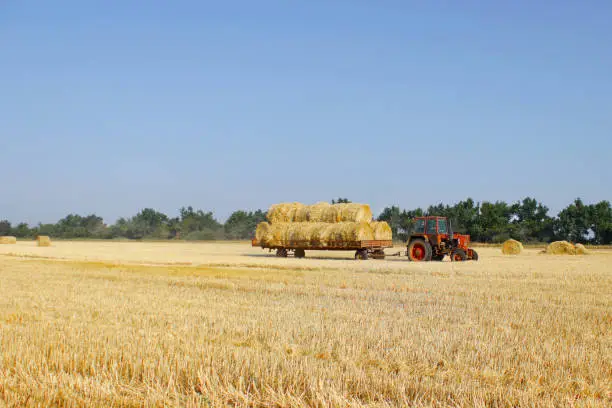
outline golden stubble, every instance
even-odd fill
[[[351,253],[308,253],[310,259],[278,259],[243,244],[204,244],[57,242],[48,249],[25,243],[0,248],[0,405],[17,406],[381,406],[608,406],[611,401],[612,253],[595,250],[586,257],[547,256],[529,249],[514,257],[503,256],[498,248],[480,248],[480,262],[354,261]]]

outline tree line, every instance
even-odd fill
[[[612,244],[612,208],[609,201],[603,201],[593,204],[586,204],[579,198],[565,208],[556,216],[549,215],[549,208],[534,198],[528,197],[511,204],[502,201],[490,202],[476,202],[470,198],[452,205],[438,204],[427,208],[403,209],[397,206],[386,207],[376,219],[390,223],[395,239],[405,241],[411,232],[415,217],[426,215],[446,216],[451,220],[453,231],[470,234],[473,241],[496,243],[512,238],[525,242],[547,242],[558,240],[595,244]],[[178,217],[172,217],[151,208],[145,208],[130,218],[120,218],[113,224],[107,225],[102,218],[94,214],[88,215],[69,214],[54,224],[39,224],[33,227],[24,222],[13,225],[8,220],[0,221],[0,236],[11,235],[20,238],[32,238],[38,235],[47,235],[53,238],[72,239],[139,239],[230,240],[252,239],[257,224],[266,219],[266,210],[249,211],[237,210],[223,223],[219,222],[211,211],[205,211],[188,206],[180,208]],[[331,200],[336,203],[350,202],[345,198]]]
[[[452,206],[442,204],[432,205],[425,209],[419,208],[407,210],[394,206],[385,208],[377,219],[390,223],[395,239],[406,240],[411,231],[414,217],[426,215],[447,216],[451,221],[453,231],[469,234],[472,241],[487,243],[499,243],[511,238],[527,243],[546,242],[565,240],[577,243],[602,244],[612,244],[612,208],[609,201],[603,201],[593,204],[586,204],[579,198],[565,208],[555,217],[549,215],[549,208],[534,198],[527,197],[512,204],[501,201],[476,203],[471,197]]]

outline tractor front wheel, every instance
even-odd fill
[[[460,249],[456,249],[451,255],[451,260],[455,262],[461,262],[466,260],[467,258],[467,256],[464,250]]]
[[[471,260],[476,261],[478,261],[479,257],[478,259],[478,254],[475,250],[471,249],[470,252],[471,250]]]
[[[422,239],[416,239],[411,241],[407,249],[409,259],[414,262],[427,261],[431,261],[432,257],[432,248],[429,242]]]

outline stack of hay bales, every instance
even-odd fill
[[[286,243],[298,241],[306,246],[324,247],[335,241],[392,240],[392,230],[386,222],[372,222],[372,211],[368,205],[352,203],[344,204],[330,204],[326,202],[319,202],[311,205],[306,205],[299,203],[282,203],[271,206],[267,214],[268,222],[262,222],[257,227],[255,236],[258,241],[269,246],[281,246]]]
[[[576,244],[575,247],[572,243],[565,241],[556,241],[549,244],[543,252],[543,253],[553,255],[584,255],[588,253],[584,245],[580,244]]]
[[[521,253],[523,249],[523,247],[522,243],[516,240],[512,239],[508,239],[503,243],[502,248],[502,253],[505,255],[517,255]]]
[[[0,239],[0,244],[16,244],[17,240],[16,241],[16,237],[12,236],[1,236]]]
[[[49,236],[37,236],[37,245],[40,247],[47,247],[51,246],[51,241]]]

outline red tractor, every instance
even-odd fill
[[[415,218],[415,223],[413,231],[408,241],[407,250],[407,255],[411,261],[442,261],[447,254],[452,261],[478,260],[478,256],[477,252],[469,247],[471,236],[453,233],[450,223],[446,217],[431,216]]]

